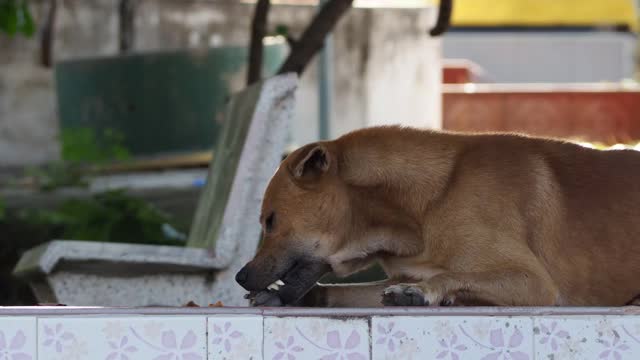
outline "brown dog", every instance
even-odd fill
[[[263,203],[261,220],[264,231],[264,241],[255,258],[238,273],[236,279],[247,291],[261,291],[280,278],[285,284],[276,292],[261,292],[256,299],[257,304],[320,304],[330,306],[377,306],[382,302],[388,305],[429,305],[476,304],[522,306],[570,305],[609,306],[624,305],[640,292],[640,179],[640,153],[629,150],[599,151],[560,141],[505,134],[464,135],[393,127],[378,127],[353,132],[334,141],[313,143],[299,149],[285,159],[268,186]],[[378,261],[392,280],[382,284],[317,288],[306,294],[328,270],[345,277]]]

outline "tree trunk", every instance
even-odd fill
[[[434,27],[430,31],[430,36],[439,36],[443,34],[450,27],[450,23],[453,6],[453,0],[441,0],[440,2],[437,21]]]
[[[280,74],[291,72],[302,74],[315,55],[323,46],[325,37],[331,32],[339,20],[346,11],[350,9],[354,0],[329,0],[321,9],[304,32],[300,39],[294,42],[291,52],[278,72]]]
[[[53,47],[55,30],[55,24],[56,20],[58,0],[49,0],[49,7],[46,19],[43,28],[41,36],[41,63],[44,67],[49,68],[52,66],[54,53]]]
[[[126,53],[132,50],[134,46],[135,32],[135,14],[136,0],[120,0],[119,7],[119,49],[121,53]]]
[[[259,0],[256,4],[252,24],[250,45],[249,54],[249,63],[247,85],[250,85],[260,80],[262,76],[263,40],[266,34],[266,30],[269,10],[270,10],[270,0]]]

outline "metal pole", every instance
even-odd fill
[[[333,92],[333,38],[330,33],[325,39],[323,48],[320,53],[318,71],[319,117],[318,121],[319,135],[319,140],[325,140],[329,139],[330,133],[330,127],[333,104],[332,98]],[[320,0],[318,6],[321,7],[329,0]]]

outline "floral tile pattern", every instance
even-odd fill
[[[640,318],[629,316],[599,316],[597,317],[573,317],[569,318],[555,317],[535,318],[534,323],[534,345],[537,359],[566,359],[570,360],[577,359],[613,359],[617,360],[628,359],[640,359]]]
[[[367,319],[340,319],[292,317],[266,317],[264,321],[264,360],[275,360],[317,359],[326,360],[369,360],[369,332]]]
[[[263,318],[260,316],[213,316],[208,318],[208,360],[262,360],[263,329]]]
[[[139,315],[127,316],[119,314],[92,316],[65,315],[45,316],[0,316],[0,360],[217,360],[245,359],[250,360],[369,360],[404,359],[435,360],[640,360],[640,318],[637,314],[540,316],[444,315],[381,316],[369,315],[351,317],[308,315],[302,316],[228,312],[224,314],[192,315]]]
[[[372,359],[434,359],[455,360],[470,359],[489,360],[533,360],[532,327],[532,319],[525,317],[461,317],[373,317],[372,322],[371,335],[373,344],[372,351]]]
[[[36,360],[36,340],[37,336],[36,325],[36,318],[30,317],[0,317],[0,360]]]
[[[162,360],[206,360],[206,317],[196,317],[168,316],[162,317],[140,317],[71,318],[38,318],[38,348],[39,360],[67,360],[94,359],[117,360],[139,359]]]

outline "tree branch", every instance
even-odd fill
[[[267,21],[270,8],[270,0],[258,0],[255,6],[254,15],[252,22],[251,36],[249,52],[249,63],[247,85],[250,85],[260,80],[262,76],[263,40],[266,34]]]
[[[121,53],[126,53],[133,49],[135,36],[135,9],[137,0],[120,0],[119,5],[119,48]]]
[[[350,9],[354,0],[331,0],[323,6],[299,39],[294,43],[290,53],[278,72],[280,74],[291,72],[302,74],[305,69],[319,50],[323,47],[324,41],[326,37],[333,29],[339,20],[346,11]]]
[[[46,17],[41,36],[41,63],[44,67],[49,68],[53,65],[53,46],[55,29],[55,25],[57,13],[57,0],[50,0],[48,12]]]
[[[455,0],[441,0],[439,5],[438,16],[435,26],[430,30],[430,35],[435,37],[441,35],[448,30],[450,26],[451,14],[452,16],[453,2]]]

